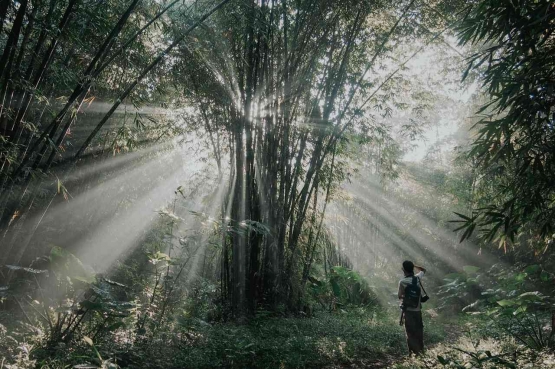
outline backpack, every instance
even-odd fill
[[[421,289],[418,283],[418,278],[414,276],[412,278],[412,283],[406,286],[405,289],[404,297],[403,301],[403,305],[408,308],[418,308],[420,304],[421,293]]]

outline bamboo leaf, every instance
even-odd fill
[[[83,339],[84,342],[88,344],[88,345],[92,347],[94,346],[93,341],[92,339],[87,336],[84,336]]]

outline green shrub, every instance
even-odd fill
[[[447,283],[440,289],[440,293],[443,297],[443,307],[464,302],[468,304],[461,310],[474,314],[482,314],[489,318],[486,327],[494,327],[503,334],[507,334],[531,349],[553,348],[555,344],[555,313],[553,309],[555,302],[553,295],[553,275],[539,265],[531,265],[524,267],[510,267],[496,264],[485,273],[474,267],[465,267],[464,273],[448,275],[446,279]]]

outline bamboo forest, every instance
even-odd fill
[[[0,369],[275,368],[381,368],[408,369],[555,368],[555,0],[0,0]]]

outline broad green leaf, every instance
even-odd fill
[[[86,284],[90,284],[95,282],[95,277],[93,276],[78,276],[73,278],[74,280],[82,282]]]
[[[544,299],[545,297],[539,291],[535,291],[533,292],[529,292],[523,293],[518,296],[518,299],[529,301],[540,301]]]
[[[520,314],[526,312],[527,310],[528,305],[524,304],[526,305],[522,305],[517,309],[513,312],[513,316],[514,314],[515,316]]]
[[[330,283],[331,284],[334,295],[339,298],[341,297],[341,287],[340,287],[336,278],[331,278]]]
[[[90,286],[90,289],[97,295],[105,299],[110,300],[112,299],[112,297],[109,291],[110,290],[108,290],[101,288],[100,288],[93,284],[93,285]]]
[[[459,273],[450,273],[445,276],[444,279],[445,280],[450,282],[459,278],[464,277],[464,275]]]
[[[64,259],[68,257],[69,253],[69,252],[58,246],[53,246],[50,253],[50,257],[53,258]]]
[[[443,365],[446,365],[450,362],[443,357],[444,356],[439,355],[438,354],[437,358],[439,362]]]
[[[50,252],[50,259],[54,267],[55,271],[61,273],[66,276],[69,276],[73,278],[78,277],[76,276],[87,278],[93,277],[93,272],[91,268],[83,264],[80,259],[68,251],[58,246],[53,246]]]
[[[88,310],[102,310],[103,308],[103,307],[102,303],[95,301],[85,300],[81,302],[80,301],[80,306]]]
[[[524,272],[528,274],[528,275],[536,273],[539,269],[540,268],[539,265],[530,265],[524,269]]]
[[[463,268],[464,272],[468,274],[472,274],[477,273],[480,269],[479,267],[471,266],[463,266]]]
[[[515,302],[511,300],[499,300],[501,301],[497,301],[497,304],[503,307],[514,306],[515,304]]]

